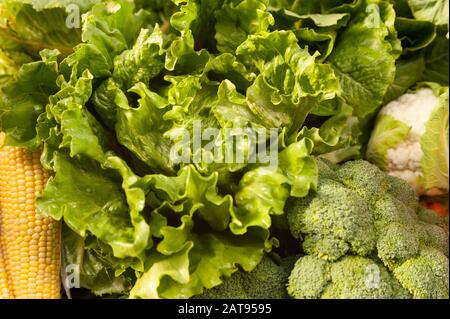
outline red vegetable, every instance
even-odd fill
[[[441,216],[446,217],[444,216],[448,216],[448,205],[440,202],[429,202],[425,201],[427,202],[422,202],[422,204],[425,208],[430,209],[434,211]]]

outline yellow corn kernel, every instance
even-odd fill
[[[48,172],[43,169],[40,163],[40,152],[33,152],[17,147],[4,146],[0,148],[0,227],[2,231],[0,241],[3,249],[6,269],[12,292],[15,298],[21,299],[54,298],[60,298],[60,230],[59,223],[49,218],[44,218],[37,213],[35,203],[36,196],[40,194],[48,178]]]
[[[14,298],[10,290],[10,286],[9,277],[7,273],[4,255],[3,256],[3,251],[1,241],[0,244],[0,299],[10,299]],[[1,235],[1,229],[0,231],[0,237]]]

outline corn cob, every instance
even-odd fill
[[[5,260],[4,257],[1,242],[0,244],[0,299],[10,299],[14,296],[11,294],[10,287],[9,277],[6,270]],[[1,235],[1,229],[0,231],[0,237]]]
[[[60,228],[58,223],[48,218],[44,218],[36,212],[35,201],[36,197],[42,190],[48,178],[48,172],[43,169],[40,163],[39,152],[33,152],[20,148],[7,146],[1,147],[2,143],[0,136],[0,227],[2,231],[0,243],[2,247],[7,274],[10,282],[10,289],[15,298],[21,299],[60,298]]]

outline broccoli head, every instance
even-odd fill
[[[409,207],[415,211],[419,208],[419,199],[415,191],[409,185],[405,180],[392,176],[388,175],[387,178],[389,183],[389,187],[388,192],[391,196],[399,200],[404,203],[408,207]]]
[[[338,298],[345,296],[353,296],[381,298],[394,295],[390,293],[377,294],[364,288],[358,288],[350,278],[351,270],[338,276],[337,269],[346,270],[338,266],[349,262],[356,263],[355,269],[360,269],[369,261],[382,267],[381,274],[386,272],[399,284],[415,298],[440,298],[448,295],[448,270],[449,238],[448,229],[442,228],[442,221],[420,208],[417,197],[408,184],[394,177],[390,177],[368,162],[362,161],[349,162],[341,166],[330,167],[328,163],[319,159],[318,170],[325,170],[324,174],[319,173],[318,191],[310,193],[306,198],[291,199],[286,206],[288,223],[292,235],[301,241],[304,252],[309,256],[303,257],[291,276],[289,291],[293,297],[311,298],[315,297]],[[336,280],[348,281],[347,286],[335,285]],[[318,288],[321,282],[326,282],[322,290]],[[355,290],[354,295],[350,294],[348,286]],[[315,286],[307,281],[315,279]],[[357,278],[359,273],[354,269]]]
[[[314,256],[306,256],[299,259],[296,264],[289,278],[288,289],[289,294],[295,298],[302,299],[320,298],[325,299],[376,299],[409,298],[409,293],[383,265],[376,261],[366,257],[347,255],[338,261],[330,262]]]
[[[447,230],[438,225],[431,224],[425,223],[427,222],[420,221],[417,226],[420,228],[421,234],[421,243],[426,246],[433,247],[448,257],[449,255],[449,235]]]
[[[392,223],[385,228],[384,231],[379,233],[379,237],[377,243],[378,256],[388,268],[393,269],[407,260],[416,256],[419,252],[419,236],[414,230],[400,223]]]
[[[404,287],[416,298],[425,299],[449,299],[449,260],[443,253],[436,249],[428,247],[426,247],[420,250],[420,254],[416,257],[409,259],[393,271],[394,275],[402,285]]]
[[[355,161],[347,162],[337,169],[337,180],[355,192],[367,202],[371,202],[381,197],[389,190],[390,186],[389,180],[387,175],[369,162],[360,160],[361,161]]]
[[[204,291],[204,293],[196,297],[200,299],[284,299],[288,297],[286,287],[289,275],[292,269],[294,262],[289,259],[282,259],[279,264],[270,257],[266,255],[254,270],[247,272],[241,270],[235,273],[229,278],[225,279],[222,285]]]
[[[341,183],[328,179],[321,179],[316,193],[310,194],[307,198],[300,200],[293,200],[290,209],[286,212],[292,235],[297,238],[304,238],[303,247],[306,253],[316,255],[329,260],[336,260],[349,252],[364,255],[369,254],[375,247],[376,240],[374,229],[373,220],[366,202],[353,191],[344,187]]]

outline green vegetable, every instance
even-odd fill
[[[329,262],[314,256],[307,256],[299,259],[296,264],[289,278],[289,283],[288,290],[291,296],[298,299],[316,299],[320,298],[327,299],[398,299],[408,298],[410,295],[406,289],[402,287],[398,280],[381,264],[377,261],[366,257],[348,255],[335,262]]]
[[[64,225],[62,230],[63,258],[63,267],[68,270],[67,276],[74,270],[69,267],[79,266],[80,281],[82,282],[84,287],[89,289],[92,293],[97,295],[114,294],[120,294],[124,291],[130,289],[134,280],[134,276],[128,267],[132,264],[133,260],[121,260],[113,257],[107,247],[93,237],[83,238]],[[73,284],[71,277],[63,277],[63,283]],[[65,288],[70,292],[69,287]]]
[[[405,182],[387,175],[366,161],[352,161],[339,167],[322,160],[319,165],[320,175],[317,192],[313,192],[305,198],[291,200],[286,210],[290,229],[294,237],[303,239],[302,246],[308,256],[299,259],[290,277],[288,290],[292,297],[299,298],[395,298],[411,296],[415,298],[449,298],[448,275],[448,232],[434,222],[430,223],[418,214],[418,201],[413,191]],[[364,281],[374,277],[370,271],[376,271],[377,281],[376,290]]]
[[[379,12],[375,10],[358,14],[350,23],[349,27],[341,34],[341,39],[328,59],[339,78],[342,89],[342,96],[346,102],[354,108],[355,114],[362,118],[374,113],[382,102],[390,83],[394,81],[395,71],[395,61],[398,56],[400,44],[396,38],[394,23],[395,13],[390,5],[380,2]],[[374,27],[373,23],[380,23]],[[376,73],[377,77],[370,76]]]
[[[449,164],[449,96],[448,87],[441,92],[439,105],[433,111],[426,125],[426,129],[424,134],[421,138],[420,144],[424,154],[421,161],[421,166],[423,170],[425,187],[430,188],[434,187],[448,190]]]
[[[436,82],[444,86],[449,86],[449,80],[449,39],[443,35],[439,35],[433,42],[426,50],[424,55],[425,69],[422,80],[425,81]]]
[[[196,297],[200,299],[285,299],[288,297],[286,289],[289,274],[292,268],[291,266],[284,267],[278,264],[268,256],[264,256],[260,264],[255,269],[248,273],[241,271],[235,273],[220,286],[206,291],[202,294]],[[288,263],[288,261],[282,261],[282,263]]]
[[[410,7],[415,18],[422,20],[430,21],[438,25],[448,25],[449,17],[449,2],[445,0],[408,0],[409,7]]]
[[[397,67],[395,79],[388,91],[385,97],[385,103],[394,100],[411,88],[419,81],[435,82],[447,87],[449,82],[448,71],[448,45],[449,41],[448,36],[448,1],[444,0],[431,1],[415,0],[403,0],[401,1],[394,1],[394,7],[396,14],[395,26],[402,44],[402,54],[396,62]]]

